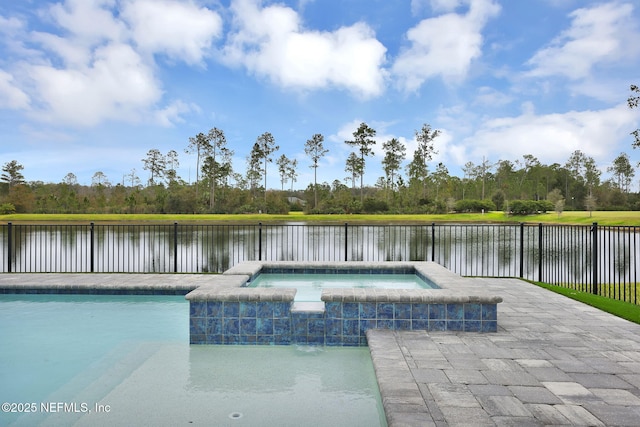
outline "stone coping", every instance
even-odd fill
[[[423,289],[373,289],[353,288],[351,289],[323,289],[321,296],[321,300],[327,302],[379,302],[434,303],[464,304],[469,303],[496,304],[502,301],[502,297],[490,295],[469,295],[453,290]]]
[[[250,261],[241,263],[226,271],[221,275],[211,277],[211,282],[197,288],[185,297],[190,301],[294,301],[296,290],[292,288],[249,288],[242,286],[252,280],[263,270],[297,270],[301,272],[312,270],[351,271],[363,271],[379,270],[386,273],[396,271],[406,273],[407,270],[412,271],[437,285],[441,289],[414,289],[410,290],[370,289],[359,288],[339,289],[327,288],[322,291],[321,300],[325,302],[399,302],[422,303],[447,303],[460,304],[469,303],[496,304],[502,302],[502,297],[484,291],[470,280],[462,277],[433,262],[360,262],[356,261],[346,262],[270,262]]]
[[[197,288],[210,282],[212,276],[207,274],[169,274],[107,273],[1,273],[0,278],[0,294],[83,294],[126,295],[184,295]]]

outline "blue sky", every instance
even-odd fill
[[[195,156],[184,153],[189,137],[216,127],[222,129],[234,154],[234,171],[245,174],[248,153],[259,134],[271,131],[281,149],[274,155],[298,159],[299,178],[294,188],[305,188],[314,179],[303,144],[316,133],[323,133],[328,154],[320,161],[319,182],[345,179],[344,165],[351,148],[344,143],[362,121],[377,130],[375,156],[367,159],[364,183],[373,184],[382,174],[382,143],[396,136],[407,145],[407,163],[416,147],[414,132],[426,123],[441,131],[433,164],[444,162],[452,175],[462,176],[461,167],[468,162],[518,160],[530,153],[546,164],[565,163],[574,150],[593,157],[607,179],[606,169],[621,151],[630,154],[634,166],[640,159],[640,152],[632,150],[630,132],[640,126],[640,111],[626,107],[630,84],[640,84],[640,5],[635,1],[543,0],[305,0],[276,2],[252,0],[63,0],[59,1],[23,0],[0,3],[0,164],[15,160],[24,165],[25,179],[59,183],[69,171],[83,184],[90,184],[94,173],[101,170],[115,185],[134,168],[144,184],[149,177],[141,162],[149,149],[176,150],[180,156],[179,176],[188,181],[195,180]],[[268,169],[268,188],[281,188],[274,163]]]

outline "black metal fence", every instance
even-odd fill
[[[585,226],[526,224],[484,224],[338,225],[288,224],[188,224],[140,225],[41,225],[8,223],[0,226],[0,272],[115,272],[146,273],[150,272],[183,273],[221,272],[240,262],[249,260],[294,261],[403,261],[432,260],[461,275],[489,277],[519,277],[564,286],[637,304],[637,274],[640,257],[639,226]]]

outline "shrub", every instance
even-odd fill
[[[529,215],[533,214],[544,213],[555,209],[554,205],[551,201],[545,200],[538,201],[532,200],[514,200],[510,202],[509,208],[512,215]]]
[[[12,214],[16,213],[16,209],[14,205],[10,203],[2,203],[4,204],[0,204],[0,215],[3,215]]]
[[[455,212],[480,212],[484,211],[486,212],[496,210],[495,204],[490,200],[485,199],[483,200],[476,200],[469,199],[465,200],[460,200],[456,202],[455,207]]]
[[[362,208],[365,213],[379,213],[388,211],[389,209],[387,202],[380,200],[372,198],[365,198]]]

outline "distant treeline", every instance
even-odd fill
[[[123,175],[121,183],[113,185],[101,170],[94,174],[91,186],[79,185],[74,173],[68,173],[60,183],[27,182],[22,172],[25,167],[16,160],[5,162],[0,179],[0,214],[9,213],[284,213],[294,209],[314,213],[434,213],[494,210],[523,214],[551,210],[640,210],[639,193],[630,193],[630,186],[635,172],[626,153],[618,155],[607,170],[612,178],[603,182],[594,159],[576,149],[565,164],[544,165],[530,153],[515,161],[503,160],[493,163],[485,159],[479,164],[468,161],[463,168],[464,177],[451,176],[446,166],[440,162],[432,172],[427,166],[435,154],[434,141],[441,133],[427,124],[415,132],[416,147],[408,164],[405,144],[395,137],[382,144],[384,176],[378,177],[374,188],[363,185],[367,159],[373,155],[376,130],[362,122],[349,141],[343,141],[353,150],[345,161],[346,178],[317,184],[316,173],[322,159],[327,153],[323,134],[314,134],[304,145],[304,152],[314,173],[314,181],[303,190],[293,191],[298,175],[298,161],[281,154],[275,161],[281,184],[281,191],[266,191],[268,167],[279,148],[272,133],[266,132],[257,138],[246,160],[246,168],[242,171],[232,164],[233,151],[229,148],[223,131],[215,128],[190,138],[185,151],[196,155],[196,183],[187,183],[177,175],[179,156],[174,149],[164,155],[157,149],[150,149],[142,162],[150,177],[144,186],[134,169]],[[628,105],[632,110],[640,105],[640,87],[631,84]],[[640,129],[631,132],[634,138],[632,148],[640,148]],[[291,191],[284,191],[289,182]]]
[[[155,179],[142,186],[134,171],[122,182],[114,185],[101,172],[95,173],[92,185],[79,185],[70,173],[60,183],[26,182],[21,174],[22,166],[15,161],[5,164],[0,182],[0,214],[13,213],[285,213],[292,210],[314,213],[442,213],[455,211],[464,212],[499,210],[523,214],[539,211],[586,210],[640,210],[640,195],[628,191],[633,172],[629,165],[630,173],[612,171],[613,179],[600,182],[598,173],[579,159],[588,159],[578,152],[573,157],[574,163],[542,165],[531,156],[526,156],[523,162],[502,161],[495,164],[474,165],[470,162],[466,165],[464,178],[449,175],[443,164],[438,165],[434,172],[405,179],[400,175],[395,175],[393,184],[382,176],[375,186],[356,188],[355,181],[349,179],[350,186],[337,179],[330,183],[308,184],[305,190],[265,190],[264,186],[239,178],[213,181],[206,175],[196,183],[187,183],[176,176],[163,180]]]

